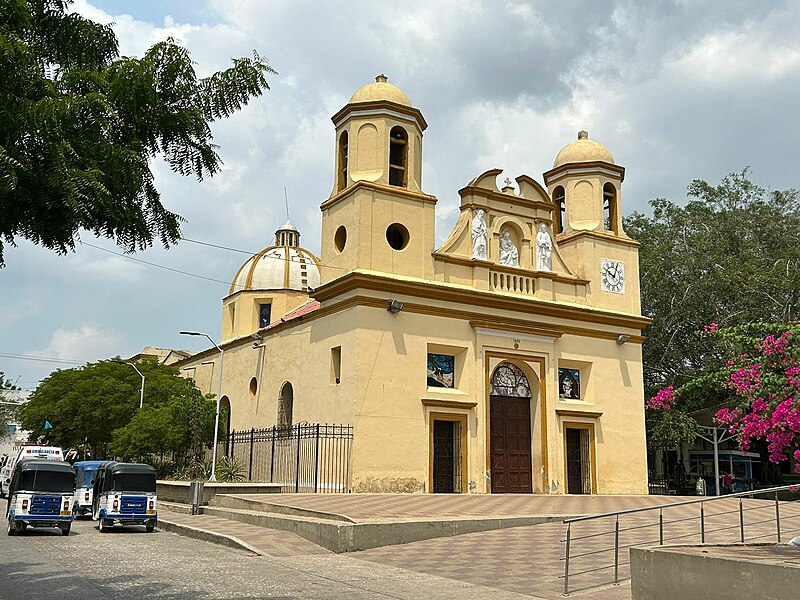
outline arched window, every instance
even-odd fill
[[[531,393],[530,385],[527,378],[520,368],[513,364],[508,362],[503,362],[497,366],[492,375],[490,383],[490,394],[500,396],[531,398]]]
[[[556,206],[556,210],[554,216],[554,223],[555,233],[559,234],[564,232],[565,222],[565,189],[561,186],[559,186],[554,189],[553,196],[553,200]]]
[[[291,383],[285,382],[282,387],[280,392],[278,408],[277,423],[279,427],[290,427],[292,424],[293,400],[293,389]]]
[[[402,127],[396,126],[390,131],[389,166],[389,181],[390,185],[401,187],[406,187],[407,183],[407,159],[408,137],[407,132]]]
[[[348,132],[344,131],[340,136],[339,141],[339,148],[338,163],[339,167],[338,172],[338,189],[343,190],[347,185],[348,153]]]
[[[616,232],[617,224],[617,213],[616,215],[617,203],[616,196],[617,196],[615,187],[610,183],[606,183],[603,188],[604,229],[610,231]]]

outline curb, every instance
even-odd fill
[[[165,519],[159,514],[158,525],[159,529],[187,537],[246,551],[259,556],[265,555],[262,551],[236,537],[174,522]]]

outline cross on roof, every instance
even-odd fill
[[[512,181],[511,179],[507,177],[504,181],[505,185],[510,187],[512,185]]]

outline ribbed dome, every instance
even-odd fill
[[[389,101],[411,107],[411,102],[405,93],[397,87],[389,83],[385,75],[381,74],[376,77],[374,83],[367,84],[355,92],[351,98],[348,104],[376,101]]]
[[[566,145],[558,154],[554,162],[553,168],[569,163],[601,161],[614,164],[614,160],[609,150],[601,143],[588,139],[588,134],[585,130],[578,133],[578,139]]]
[[[244,290],[262,290],[285,289],[308,292],[309,288],[317,288],[320,282],[319,259],[309,251],[299,246],[299,232],[288,220],[276,233],[276,245],[270,246],[251,257],[238,269],[230,288],[229,295]]]

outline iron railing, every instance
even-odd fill
[[[350,461],[353,436],[353,425],[299,423],[291,426],[276,426],[269,428],[232,431],[220,440],[217,450],[218,456],[234,457],[243,466],[248,480],[281,484],[283,492],[345,493],[350,491],[351,469]]]
[[[566,528],[564,557],[563,594],[569,596],[573,579],[583,577],[580,590],[619,582],[629,578],[629,557],[620,557],[620,551],[627,551],[631,548],[679,541],[683,543],[742,543],[758,540],[779,542],[800,532],[800,485],[788,485],[721,496],[705,497],[659,505],[565,519]],[[769,499],[755,499],[766,495]],[[613,536],[613,543],[608,539]]]

